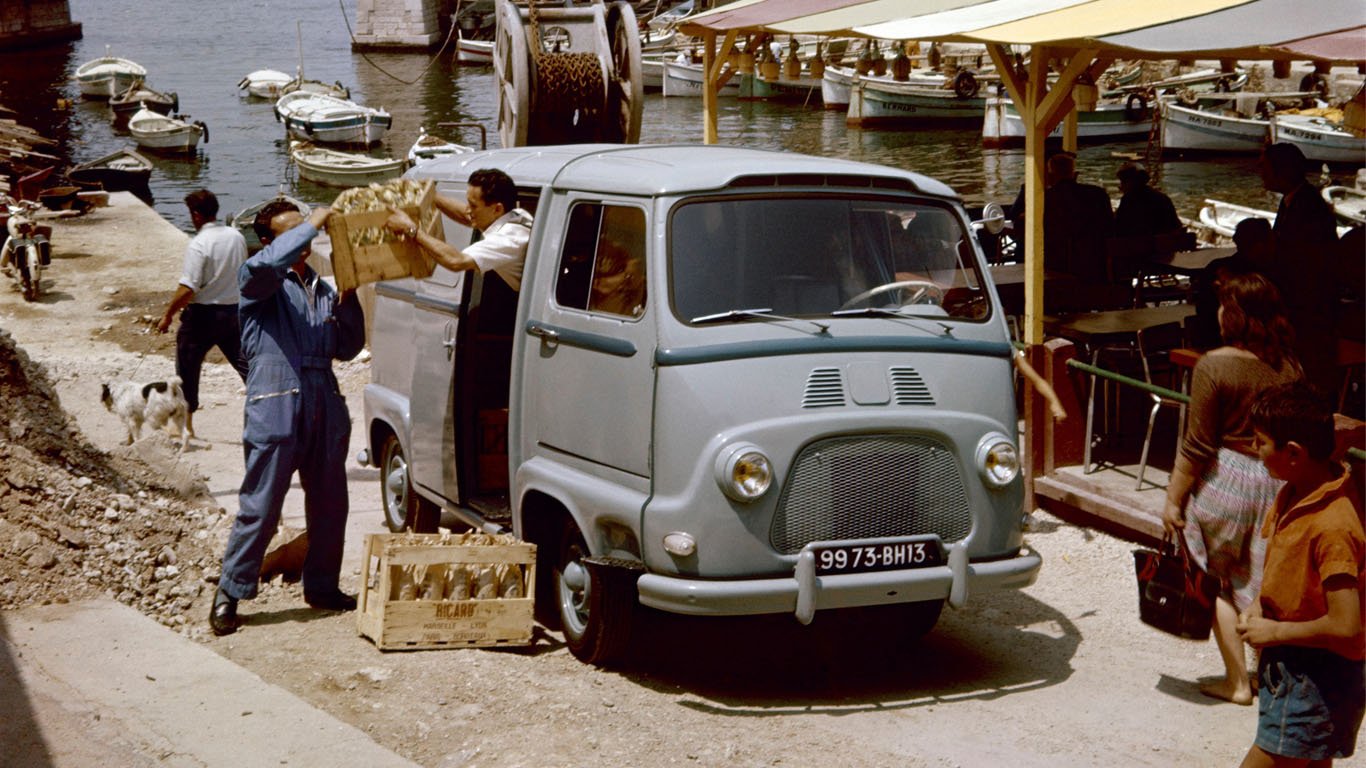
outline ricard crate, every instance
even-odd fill
[[[347,290],[364,284],[410,276],[421,278],[429,277],[435,269],[435,261],[415,240],[382,235],[376,243],[376,235],[383,233],[383,224],[390,214],[386,209],[333,215],[329,218],[327,227],[332,247],[332,266],[338,290]],[[429,185],[417,206],[405,206],[400,208],[428,234],[435,238],[444,240],[444,229],[441,215],[434,209],[435,186]]]
[[[370,534],[366,536],[363,581],[356,615],[359,634],[371,639],[380,650],[408,650],[529,645],[532,641],[536,546],[507,535],[471,534]]]

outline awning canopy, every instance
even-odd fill
[[[682,30],[691,34],[711,32],[854,35],[884,39],[953,41],[1097,50],[1104,54],[1127,58],[1171,58],[1178,55],[1214,58],[1311,58],[1353,62],[1366,61],[1366,39],[1360,31],[1366,19],[1366,5],[1356,0],[1154,0],[974,0],[742,0],[684,20]]]

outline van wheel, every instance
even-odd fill
[[[407,463],[397,436],[387,435],[381,449],[380,473],[381,495],[386,527],[392,532],[397,533],[407,530],[425,533],[438,531],[439,509],[411,489]]]
[[[585,663],[603,665],[621,657],[629,644],[635,611],[634,573],[589,562],[590,553],[582,536],[573,521],[567,521],[561,539],[553,575],[553,594],[566,644],[573,655]]]

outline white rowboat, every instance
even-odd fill
[[[408,152],[407,159],[410,167],[416,167],[437,158],[476,151],[472,147],[458,144],[427,133],[423,127],[418,138]]]
[[[404,171],[406,164],[405,159],[375,158],[358,154],[342,152],[332,149],[302,144],[293,149],[290,156],[298,169],[300,177],[320,184],[345,187],[361,186],[376,182],[382,182],[398,178]]]
[[[467,39],[463,38],[458,39],[456,47],[457,55],[456,59],[459,64],[479,66],[487,66],[493,63],[494,40],[487,40]]]
[[[290,133],[300,138],[319,143],[350,144],[372,144],[381,140],[392,124],[390,113],[324,94],[316,94],[300,91],[284,95],[275,104],[276,119],[284,123]]]
[[[1136,94],[1130,94],[1130,102],[1101,104],[1093,111],[1078,112],[1077,137],[1079,141],[1103,142],[1146,137],[1151,127],[1151,115],[1146,103]],[[1023,143],[1025,136],[1025,127],[1010,99],[987,98],[982,134],[984,147],[995,147]],[[1047,139],[1062,139],[1064,124],[1060,122],[1048,135]]]
[[[201,138],[208,142],[208,129],[201,121],[189,122],[180,117],[163,115],[148,109],[141,109],[129,119],[128,129],[140,147],[155,150],[193,152]]]
[[[129,89],[135,82],[146,78],[147,72],[145,68],[130,60],[106,55],[85,63],[77,69],[75,77],[82,95],[91,98],[109,98]]]
[[[1359,225],[1366,224],[1366,190],[1359,188],[1340,186],[1329,186],[1322,189],[1322,197],[1331,204],[1339,220],[1345,223]]]
[[[663,64],[664,73],[662,90],[665,97],[702,97],[704,77],[701,64],[694,64],[671,60],[665,60]],[[740,91],[738,74],[731,77],[719,91],[718,96],[725,97],[738,96]]]
[[[283,72],[267,69],[254,71],[245,76],[238,84],[239,90],[244,90],[251,96],[264,99],[278,99],[284,92],[284,87],[293,81],[294,77]]]

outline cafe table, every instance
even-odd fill
[[[1084,313],[1044,319],[1044,327],[1047,334],[1071,340],[1089,350],[1091,365],[1097,365],[1101,352],[1108,348],[1136,343],[1140,331],[1170,323],[1180,323],[1195,313],[1195,307],[1186,303]],[[1089,387],[1083,462],[1084,472],[1092,472],[1091,457],[1094,430],[1095,391],[1097,383],[1094,379]]]
[[[1146,273],[1172,273],[1188,275],[1198,274],[1208,267],[1215,260],[1231,256],[1237,252],[1237,247],[1210,247],[1164,253],[1156,253],[1148,258]]]

